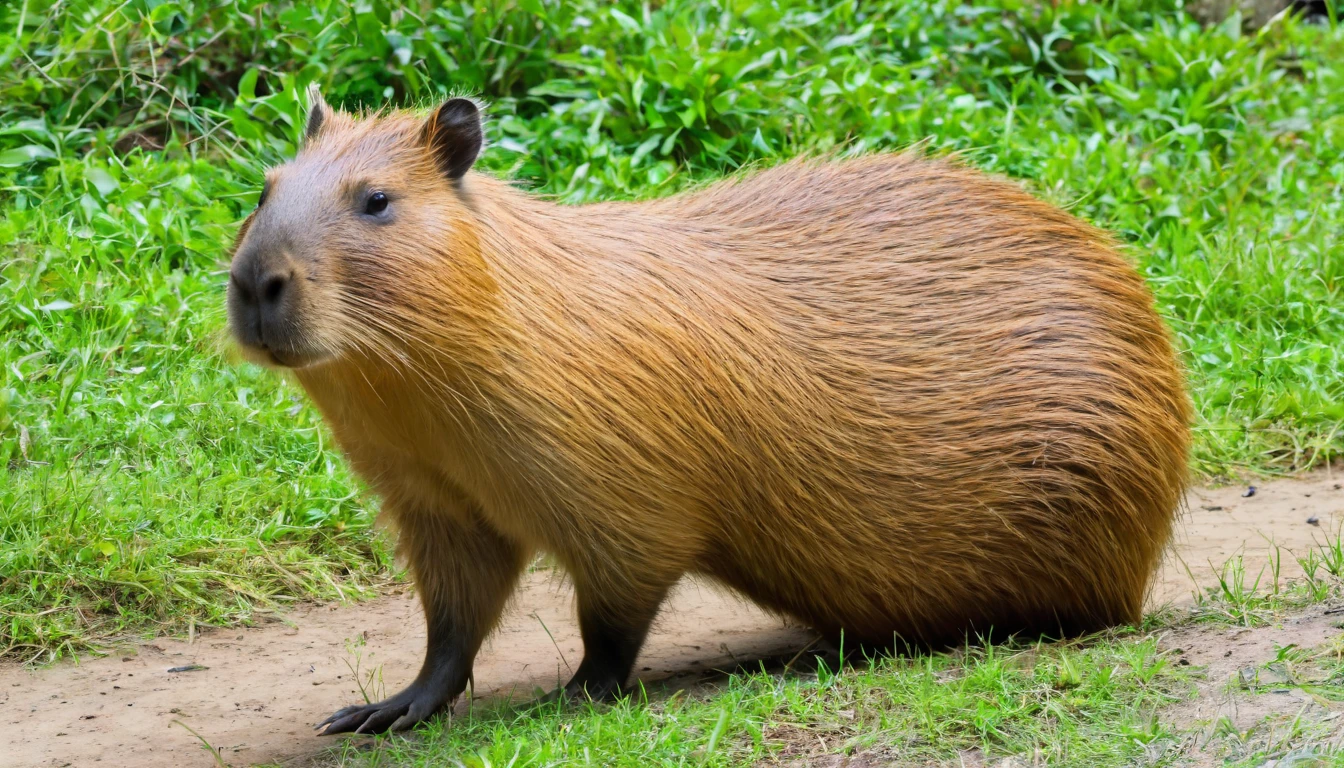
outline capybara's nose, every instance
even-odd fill
[[[288,338],[293,326],[293,265],[286,257],[279,253],[250,250],[242,253],[235,260],[229,279],[231,318],[236,337],[245,345],[273,350],[287,347],[292,340]]]
[[[260,309],[265,314],[276,311],[283,301],[291,275],[288,271],[273,271],[256,276],[253,270],[235,268],[230,275],[230,280],[242,304]]]

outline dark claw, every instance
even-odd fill
[[[363,708],[363,705],[353,705],[341,709],[318,724],[313,729],[318,730]]]
[[[404,730],[429,717],[449,701],[442,692],[442,688],[435,686],[419,687],[413,686],[392,697],[377,703],[345,707],[315,726],[324,736],[352,732],[358,734],[374,734],[390,730]]]
[[[329,719],[330,723],[323,732],[323,735],[331,735],[350,732],[372,732],[359,730],[388,703],[386,702],[345,708]]]
[[[622,687],[617,680],[613,679],[598,681],[583,681],[576,679],[563,686],[559,687],[542,697],[539,701],[544,704],[554,703],[562,698],[568,702],[582,701],[587,699],[597,702],[609,701],[620,697],[622,693]]]
[[[358,734],[383,732],[395,721],[399,719],[409,709],[409,705],[394,707],[389,707],[371,712],[361,725],[354,732]]]
[[[616,679],[595,682],[591,681],[584,685],[576,686],[571,691],[567,685],[567,694],[573,698],[580,698],[587,697],[596,702],[609,701],[619,698],[623,692],[623,687]]]

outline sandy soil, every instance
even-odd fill
[[[1246,498],[1247,486],[1230,486],[1213,489],[1195,488],[1187,497],[1188,508],[1177,527],[1176,541],[1155,584],[1152,605],[1189,603],[1199,587],[1216,586],[1223,566],[1231,557],[1242,554],[1247,585],[1263,572],[1261,585],[1269,585],[1273,572],[1270,562],[1277,548],[1280,579],[1298,578],[1303,572],[1296,559],[1324,542],[1337,540],[1344,529],[1344,473],[1337,469],[1333,472],[1321,471],[1302,478],[1257,483],[1255,494]]]
[[[1340,634],[1341,607],[1334,603],[1318,606],[1277,626],[1227,628],[1201,625],[1183,627],[1159,639],[1160,646],[1180,662],[1203,669],[1196,698],[1163,710],[1162,719],[1180,731],[1194,730],[1187,735],[1183,751],[1193,768],[1213,768],[1224,763],[1208,747],[1230,728],[1243,733],[1272,715],[1290,715],[1305,722],[1339,718],[1339,706],[1301,689],[1271,663],[1280,649],[1293,646],[1306,650],[1318,648]],[[1249,695],[1250,690],[1262,691],[1261,695]]]
[[[179,722],[190,726],[217,749],[231,767],[302,758],[332,743],[313,734],[311,726],[335,709],[362,699],[352,665],[358,664],[360,682],[381,668],[386,682],[374,681],[370,696],[398,691],[418,671],[423,645],[423,622],[413,596],[405,592],[360,604],[303,607],[261,627],[203,632],[193,643],[165,638],[108,656],[36,670],[0,666],[0,766],[140,766],[144,768],[215,765],[214,759]],[[1251,579],[1265,567],[1274,541],[1282,550],[1281,579],[1301,574],[1294,559],[1344,526],[1344,477],[1319,473],[1306,478],[1261,483],[1253,496],[1243,498],[1244,486],[1192,491],[1174,550],[1155,585],[1152,605],[1189,603],[1198,587],[1216,584],[1218,568],[1230,557],[1242,553]],[[738,661],[792,655],[813,641],[807,629],[788,626],[733,597],[696,583],[685,583],[665,608],[636,669],[645,682],[679,676],[693,681],[707,670],[734,666]],[[582,654],[568,589],[551,575],[537,572],[526,581],[506,619],[476,663],[477,696],[529,698],[537,687],[548,689],[563,682]],[[1327,622],[1313,622],[1296,639],[1275,636],[1274,640],[1312,646],[1336,631]],[[1218,643],[1234,647],[1233,637],[1178,641],[1215,660]]]

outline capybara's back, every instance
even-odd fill
[[[1189,414],[1181,377],[1165,328],[1140,277],[1099,232],[1007,183],[914,155],[885,155],[837,163],[795,163],[657,207],[668,218],[641,234],[656,243],[658,226],[683,231],[697,252],[715,254],[697,266],[697,282],[713,286],[725,314],[695,321],[718,327],[725,348],[706,367],[730,361],[707,400],[716,458],[703,469],[719,475],[712,531],[698,567],[766,604],[830,632],[870,642],[956,642],[969,631],[1077,633],[1139,620],[1144,596],[1168,537],[1185,482]]]
[[[704,575],[835,637],[871,644],[956,642],[971,632],[1075,634],[1137,619],[1183,492],[1189,411],[1169,337],[1140,276],[1099,232],[1014,186],[947,162],[894,153],[841,161],[798,161],[660,201],[561,207],[469,170],[481,145],[479,115],[473,103],[454,98],[424,121],[402,114],[356,121],[317,102],[299,158],[268,175],[268,195],[240,232],[231,278],[230,308],[235,334],[252,357],[294,369],[355,467],[381,494],[426,606],[430,648],[417,681],[386,701],[344,709],[328,721],[328,732],[405,727],[462,692],[481,641],[490,632],[532,553],[553,553],[575,585],[586,656],[564,691],[605,697],[624,684],[664,595],[686,573]]]

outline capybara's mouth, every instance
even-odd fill
[[[273,367],[288,369],[303,369],[321,362],[325,359],[324,355],[292,349],[282,351],[266,346],[261,350],[268,360],[269,364]]]
[[[284,356],[269,348],[265,350],[271,361],[274,365],[287,368],[294,367]]]
[[[251,342],[235,332],[233,336],[236,348],[240,351],[243,358],[250,362],[267,368],[288,369],[296,370],[308,367],[324,360],[323,355],[311,353],[296,349],[278,349],[265,342]]]
[[[263,366],[293,369],[305,367],[324,358],[321,346],[311,340],[298,308],[292,300],[281,307],[258,307],[246,289],[241,289],[236,284],[229,287],[229,330],[234,341],[249,361]]]

